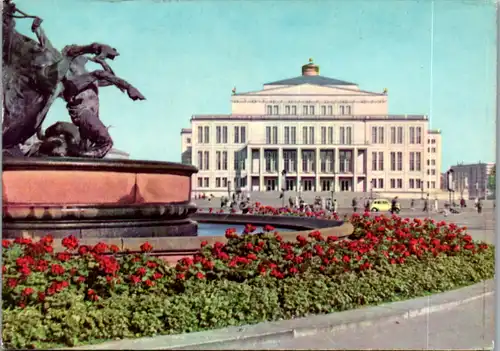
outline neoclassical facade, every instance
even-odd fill
[[[234,89],[231,100],[233,113],[226,115],[192,115],[191,128],[181,130],[183,162],[192,163],[200,169],[193,179],[193,192],[218,195],[239,189],[249,191],[277,191],[283,188],[289,191],[329,191],[366,192],[371,191],[400,193],[405,192],[418,193],[439,191],[440,185],[441,159],[441,132],[429,130],[428,118],[424,115],[388,115],[388,91],[372,92],[360,89],[358,84],[321,76],[317,65],[311,61],[304,65],[300,76],[264,84],[262,91],[238,92]]]

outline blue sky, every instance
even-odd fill
[[[121,55],[111,63],[116,73],[136,86],[147,97],[146,101],[134,102],[114,87],[101,89],[101,119],[108,124],[117,148],[127,151],[135,159],[180,161],[180,129],[188,126],[192,114],[222,114],[230,112],[231,89],[236,86],[238,91],[257,90],[266,82],[297,76],[301,67],[310,56],[320,65],[322,75],[358,83],[362,89],[380,91],[388,87],[390,114],[431,114],[431,128],[443,131],[443,169],[457,162],[494,161],[495,123],[495,7],[493,1],[436,1],[434,7],[432,78],[431,69],[431,1],[374,0],[240,1],[208,0],[171,2],[141,0],[116,3],[94,0],[16,0],[20,9],[44,18],[43,26],[55,46],[60,48],[71,43],[103,42],[117,48]],[[63,101],[58,101],[49,114],[45,127],[58,120],[69,120]],[[26,20],[18,20],[20,30],[27,34],[30,23]]]

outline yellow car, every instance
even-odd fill
[[[370,210],[373,212],[385,212],[390,211],[392,206],[390,201],[386,199],[375,199],[371,204]],[[400,209],[400,205],[398,202],[396,205],[396,213],[399,213]]]

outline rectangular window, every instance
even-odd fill
[[[309,114],[311,115],[315,115],[315,106],[311,105],[309,107]]]
[[[402,189],[403,187],[403,183],[402,179],[398,178],[400,179],[397,179],[397,188]]]
[[[290,112],[290,106],[288,105],[286,106],[285,107],[285,115],[290,115],[291,110]]]
[[[379,171],[383,171],[384,169],[384,154],[383,152],[379,152],[378,158],[379,162],[379,166],[378,167]]]
[[[415,154],[414,152],[410,152],[409,157],[409,170],[411,171],[415,171]]]
[[[204,179],[204,186],[205,188],[209,188],[209,179],[210,178],[206,177]]]
[[[329,116],[333,115],[333,107],[332,106],[328,106],[328,115],[331,115]]]
[[[221,153],[220,151],[216,151],[216,170],[221,170],[222,166],[222,160]]]
[[[378,165],[378,158],[377,160],[378,153],[376,152],[372,152],[372,171],[377,171]]]
[[[328,127],[328,144],[333,144],[334,142],[334,131],[333,127]]]
[[[402,171],[403,169],[403,156],[402,152],[398,152],[397,155],[397,169],[398,171]]]
[[[271,144],[271,127],[267,126],[269,127],[266,127],[266,144]]]
[[[210,152],[206,151],[204,153],[204,160],[203,165],[205,170],[209,170],[210,168],[209,157],[209,153]]]
[[[396,144],[396,139],[397,141],[396,134],[396,127],[391,127],[390,130],[390,135],[391,133],[390,139],[390,143],[392,144]]]
[[[434,190],[436,187],[436,182],[434,181],[431,182],[431,186]]]
[[[240,129],[240,142],[242,143],[246,143],[246,128],[245,126],[241,126]]]
[[[311,144],[315,144],[315,136],[314,127],[309,127],[309,143]]]
[[[351,145],[352,143],[352,128],[350,127],[346,127],[346,143],[347,145]]]
[[[422,188],[422,184],[423,182],[419,179],[415,179],[415,183],[416,183],[415,185],[416,189],[420,189]]]
[[[349,106],[345,106],[345,114],[347,115],[351,115],[351,106],[347,105]]]
[[[297,107],[296,106],[292,106],[291,111],[292,109],[292,115],[297,115]]]
[[[267,107],[267,113],[268,115],[272,115],[272,111],[273,113],[272,108],[272,107],[273,106],[269,105]]]
[[[390,170],[392,171],[396,171],[396,154],[395,152],[391,152],[390,155],[391,163]]]
[[[409,130],[409,140],[410,138],[409,143],[411,144],[415,144],[415,127],[410,127]]]
[[[234,154],[234,161],[233,168],[235,171],[240,170],[240,153],[239,151],[235,151]]]
[[[308,106],[306,105],[304,105],[303,108],[303,115],[307,115],[309,114],[308,110]]]
[[[198,143],[203,143],[203,127],[199,126],[198,129],[198,135],[197,137]]]
[[[239,132],[239,128],[240,127],[236,126],[234,128],[234,143],[239,143],[240,136]]]
[[[421,152],[416,152],[415,155],[415,167],[416,171],[421,171]]]
[[[323,145],[327,143],[327,127],[321,127],[321,144]]]
[[[403,144],[404,137],[403,136],[403,127],[397,127],[397,143],[399,144]]]
[[[291,144],[295,144],[297,143],[296,140],[296,127],[291,127]]]
[[[383,189],[384,187],[384,180],[383,178],[379,178],[378,181],[378,187],[379,189]]]
[[[198,151],[197,158],[197,165],[199,170],[203,170],[203,153],[202,151]]]
[[[210,128],[207,126],[205,126],[204,129],[204,143],[208,144],[209,142],[210,144]]]
[[[228,130],[227,126],[224,126],[222,129],[222,143],[227,144],[228,140]]]
[[[345,127],[340,127],[340,139],[339,141],[341,145],[344,145],[345,143]]]
[[[278,128],[277,126],[273,126],[272,144],[277,144],[278,142]]]
[[[226,188],[228,186],[228,182],[227,177],[223,177],[222,180],[222,187]]]
[[[216,188],[220,188],[221,186],[221,178],[217,177],[216,179],[215,177],[215,186]]]
[[[378,142],[378,131],[377,127],[372,127],[372,143],[375,144]]]
[[[278,115],[279,113],[279,106],[278,105],[274,105],[274,115]]]
[[[227,151],[223,151],[222,154],[222,170],[227,170],[228,168],[228,155]]]
[[[290,127],[284,127],[284,144],[290,144]]]
[[[197,177],[197,184],[199,188],[203,187],[203,178],[199,177],[198,179]]]
[[[416,130],[416,144],[422,144],[422,129],[421,127],[417,127]]]
[[[321,106],[321,113],[322,115],[326,115],[327,111],[327,110],[326,106]]]
[[[306,144],[310,143],[308,141],[308,129],[307,127],[303,127],[303,137],[302,135],[303,140],[302,144]]]
[[[413,179],[409,179],[409,187],[410,189],[414,189],[415,187],[415,180]]]
[[[379,143],[382,144],[384,144],[385,143],[384,138],[384,127],[379,127],[378,135],[379,139]]]
[[[217,126],[216,129],[216,143],[219,144],[221,143],[222,137],[222,131],[220,126]]]
[[[340,115],[345,115],[345,109],[343,105],[340,105],[339,108]]]
[[[396,187],[396,179],[392,178],[390,180],[390,187],[393,189],[397,188]]]

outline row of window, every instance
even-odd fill
[[[320,127],[320,145],[335,144],[335,138],[334,127]],[[315,127],[311,126],[304,126],[302,129],[302,135],[301,144],[312,145],[316,144],[315,133]],[[284,144],[290,144],[294,145],[297,144],[297,127],[293,126],[284,126]],[[339,127],[339,144],[344,145],[352,145],[352,127]],[[266,129],[266,144],[278,144],[279,140],[278,135],[278,126],[269,127],[269,125]]]
[[[197,166],[199,170],[210,170],[210,156],[209,151],[198,151],[197,156]],[[216,170],[228,170],[228,151],[216,151],[215,154],[216,156],[215,165]],[[235,170],[245,170],[246,160],[246,155],[244,151],[235,151],[233,159],[234,163],[233,168]]]
[[[247,177],[234,177],[232,185],[227,177],[215,177],[215,188],[227,189],[229,190],[231,189],[245,187],[247,184]],[[210,177],[197,177],[197,184],[198,188],[210,188]]]
[[[267,115],[289,115],[293,116],[298,115],[297,111],[301,112],[300,115],[309,115],[313,116],[318,114],[323,116],[344,115],[352,115],[352,110],[351,105],[344,105],[344,104],[336,106],[332,105],[320,105],[319,110],[315,110],[318,105],[304,104],[300,106],[294,105],[287,105],[283,106],[277,105],[267,105],[266,108]]]
[[[390,171],[403,171],[403,152],[390,152]],[[409,152],[409,171],[421,171],[421,161],[422,157],[421,152]],[[372,152],[372,171],[384,171],[384,152]]]
[[[404,144],[404,131],[403,127],[390,127],[390,144]],[[371,140],[372,144],[385,144],[385,128],[373,126],[372,129],[372,135]],[[409,144],[422,144],[422,127],[409,127]]]
[[[235,126],[233,129],[233,143],[238,144],[245,144],[247,139],[246,134],[246,126]],[[197,140],[199,144],[206,144],[210,143],[210,126],[199,126],[197,130]],[[215,138],[217,144],[228,144],[228,126],[215,126],[216,133]]]

